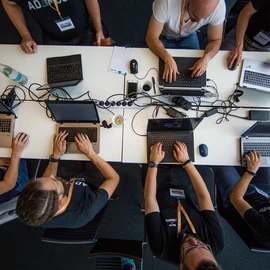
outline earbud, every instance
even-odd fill
[[[243,95],[243,91],[241,90],[235,90],[234,94],[233,95],[233,100],[237,102],[241,101],[240,100],[239,97]]]
[[[109,124],[109,126],[106,120],[103,120],[102,122],[102,126],[105,128],[111,128],[112,126],[112,124]]]

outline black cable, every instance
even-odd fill
[[[147,72],[145,76],[143,78],[139,78],[135,73],[134,75],[138,80],[142,80],[145,79],[151,70],[156,70],[159,75],[159,71],[155,68],[150,68]]]

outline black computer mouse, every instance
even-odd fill
[[[236,63],[237,59],[235,58],[233,62],[231,67],[227,68],[232,71],[236,69],[237,68]]]
[[[130,70],[131,74],[137,74],[138,72],[138,62],[134,59],[133,58],[130,62]]]
[[[199,152],[202,157],[204,157],[208,156],[208,148],[206,144],[200,144],[199,147]]]

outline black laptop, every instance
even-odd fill
[[[164,95],[189,96],[202,96],[205,94],[205,90],[202,88],[206,86],[206,72],[198,77],[191,78],[192,71],[188,69],[190,68],[201,58],[179,57],[173,57],[177,65],[179,73],[176,78],[176,80],[171,83],[165,82],[162,78],[165,64],[163,60],[159,57],[159,86],[160,92]]]
[[[177,162],[173,156],[172,152],[174,148],[173,144],[177,141],[184,142],[187,146],[189,156],[192,161],[194,161],[194,144],[193,131],[199,124],[203,118],[170,118],[166,119],[149,119],[147,129],[147,150],[148,160],[149,162],[150,148],[151,146],[158,142],[162,142],[162,149],[165,153],[165,156],[161,163],[168,163]]]

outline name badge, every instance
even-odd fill
[[[270,34],[262,30],[253,38],[253,39],[259,43],[264,46],[268,43],[270,42]]]
[[[184,190],[176,189],[169,188],[171,189],[169,189],[170,191],[170,196],[176,198],[182,199],[186,199],[185,193]]]
[[[69,18],[71,17],[67,17],[60,19],[55,21],[55,22],[59,28],[61,32],[68,31],[66,30],[74,29],[75,27],[71,19]]]

